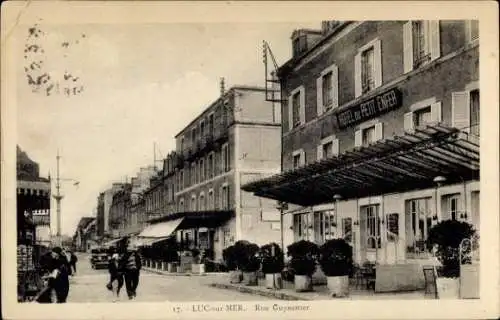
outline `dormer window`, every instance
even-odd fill
[[[307,39],[306,35],[300,35],[302,36],[297,36],[293,41],[293,56],[295,57],[299,55],[303,52],[307,50]]]

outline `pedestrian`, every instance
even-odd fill
[[[115,294],[116,292],[116,298],[119,298],[119,295],[124,283],[124,278],[123,269],[120,263],[120,255],[112,249],[111,256],[108,263],[108,270],[110,274],[110,280],[106,286],[108,290],[113,291],[113,283],[115,280],[117,284]]]
[[[76,264],[78,260],[77,256],[72,252],[70,254],[70,265],[74,274],[76,274]]]
[[[63,251],[60,247],[55,247],[52,251],[52,257],[51,264],[49,268],[50,272],[50,275],[48,279],[48,287],[56,291],[57,303],[65,303],[69,292],[69,271],[68,267],[69,265]]]
[[[133,299],[137,294],[137,289],[139,282],[140,273],[141,265],[141,260],[134,246],[128,246],[128,239],[126,239],[124,243],[126,250],[124,254],[121,259],[121,264],[124,270],[125,278],[125,283],[129,299]]]

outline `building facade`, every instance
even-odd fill
[[[359,263],[370,261],[382,264],[413,263],[426,264],[430,255],[424,244],[430,228],[441,220],[452,219],[467,221],[479,230],[479,37],[477,21],[325,21],[323,31],[298,30],[292,35],[293,57],[278,69],[282,96],[282,127],[283,169],[285,173],[246,185],[242,188],[264,197],[289,203],[284,219],[285,246],[303,238],[321,244],[328,239],[342,237],[353,245],[355,260]]]
[[[224,93],[181,131],[176,137],[176,150],[167,157],[164,168],[162,184],[158,181],[157,191],[151,190],[151,194],[158,193],[151,199],[158,197],[164,199],[162,212],[163,217],[151,222],[156,224],[177,221],[175,228],[177,241],[182,247],[207,249],[213,252],[213,258],[218,259],[222,258],[222,250],[238,240],[243,239],[262,244],[280,240],[279,216],[275,201],[260,199],[240,189],[241,184],[253,179],[274,174],[280,172],[280,110],[273,110],[272,104],[264,101],[265,93],[263,88],[236,86]]]
[[[91,247],[89,246],[95,243],[97,227],[96,229],[96,217],[82,217],[79,222],[76,229],[74,239],[74,246],[76,251],[85,252]]]
[[[109,229],[112,237],[117,238],[125,235],[126,221],[126,217],[130,216],[132,204],[131,194],[132,186],[130,183],[124,183],[122,189],[114,193],[111,204],[109,212]]]

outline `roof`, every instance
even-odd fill
[[[304,206],[308,206],[332,202],[334,195],[338,194],[344,199],[350,199],[435,187],[433,180],[436,176],[445,176],[448,183],[479,178],[479,145],[471,140],[466,134],[455,128],[450,128],[440,125],[417,128],[414,132],[379,141],[366,147],[358,147],[343,153],[338,156],[319,161],[295,170],[291,170],[260,180],[248,183],[241,188],[245,191],[252,192],[258,196]]]
[[[226,99],[232,94],[233,94],[235,90],[259,91],[261,91],[265,92],[267,90],[263,87],[256,86],[242,85],[236,85],[227,90],[227,91],[224,95],[224,96],[218,98],[214,101],[207,107],[181,130],[173,137],[177,138],[179,136],[188,128],[210,109],[216,105],[222,101],[220,100]]]

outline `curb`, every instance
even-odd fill
[[[282,300],[295,300],[311,301],[312,299],[302,297],[281,292],[277,290],[265,289],[259,289],[252,287],[248,286],[225,284],[217,283],[213,283],[208,286],[216,288],[237,291],[244,293],[248,293],[250,294],[263,296],[277,299]]]
[[[198,274],[190,273],[175,273],[158,270],[146,268],[143,268],[145,271],[162,275],[169,276],[189,276],[187,277],[194,276],[207,276],[207,273]]]

